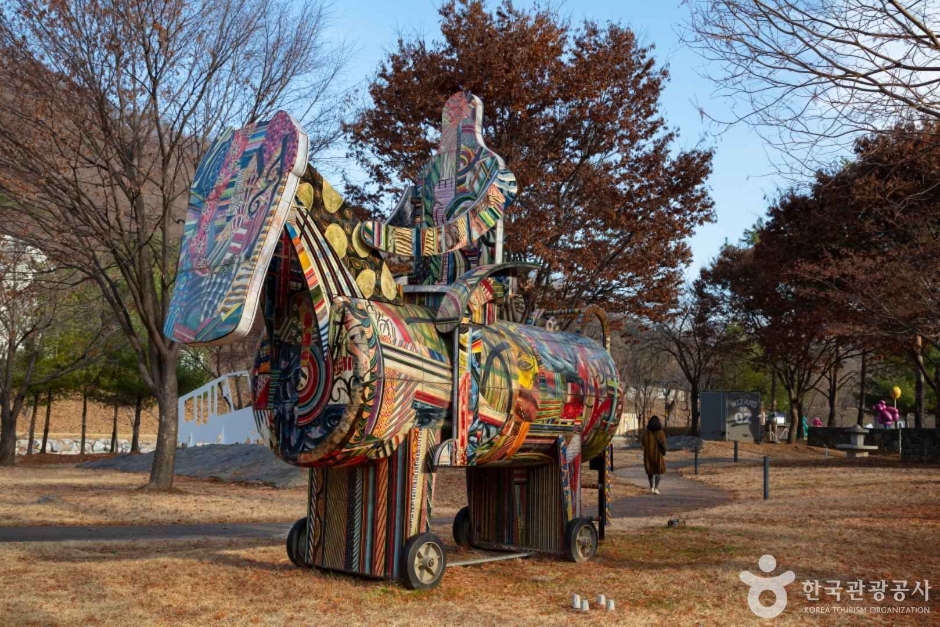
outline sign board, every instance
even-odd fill
[[[747,441],[760,442],[760,393],[732,392],[703,392],[701,400],[701,437],[706,440],[739,441]]]

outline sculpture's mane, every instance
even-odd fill
[[[361,232],[366,212],[347,203],[322,175],[309,164],[298,186],[288,223],[296,226],[307,249],[313,256],[310,260],[327,285],[327,291],[331,297],[340,296],[357,297],[398,303],[399,291],[389,265],[380,252],[368,246],[362,241]]]

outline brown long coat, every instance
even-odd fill
[[[647,475],[662,474],[666,473],[665,454],[660,451],[660,444],[665,451],[666,443],[666,438],[663,430],[653,431],[645,430],[642,440],[642,445],[644,452],[644,464]]]

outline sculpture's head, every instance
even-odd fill
[[[176,283],[165,329],[167,336],[184,343],[197,345],[225,344],[244,338],[252,328],[270,267],[277,256],[287,254],[283,241],[293,242],[294,253],[317,267],[318,280],[327,301],[337,296],[395,301],[399,291],[379,252],[367,247],[361,239],[358,219],[336,191],[307,163],[307,135],[289,115],[279,111],[271,119],[222,134],[211,146],[196,170],[184,227]]]
[[[282,232],[296,191],[307,164],[307,137],[288,114],[279,111],[271,120],[225,133],[215,141],[202,159],[194,176],[184,228],[175,288],[165,329],[166,336],[188,344],[211,344],[226,343],[243,338],[253,325],[266,270]]]
[[[307,162],[307,138],[297,124],[286,113],[277,113],[271,120],[226,133],[213,144],[197,168],[183,234],[177,281],[165,327],[166,335],[187,344],[226,344],[247,336],[260,312],[263,320],[260,343],[252,379],[253,405],[259,428],[279,456],[293,464],[312,465],[372,454],[362,444],[371,433],[356,431],[376,409],[375,396],[382,387],[383,368],[378,325],[406,329],[394,308],[379,309],[378,303],[398,303],[400,291],[380,253],[362,242],[360,220],[332,187]]]

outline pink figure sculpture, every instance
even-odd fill
[[[894,407],[882,400],[873,406],[876,420],[885,428],[889,428],[898,422],[900,418],[898,410]]]

